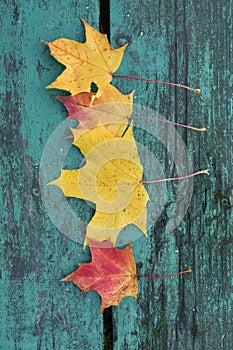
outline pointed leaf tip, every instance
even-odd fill
[[[61,187],[61,178],[60,177],[46,184],[46,186],[50,185],[54,185],[60,187]]]

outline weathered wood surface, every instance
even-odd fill
[[[164,280],[139,280],[139,299],[126,298],[118,308],[113,308],[113,337],[115,350],[196,349],[233,349],[232,323],[233,315],[232,287],[233,283],[232,266],[233,241],[232,236],[232,151],[231,147],[232,131],[232,1],[147,1],[111,1],[111,17],[110,21],[111,43],[115,47],[130,41],[119,73],[189,84],[202,89],[201,95],[170,87],[116,79],[112,82],[124,93],[135,90],[135,103],[155,109],[165,118],[198,126],[207,126],[208,132],[203,134],[178,129],[187,144],[195,170],[209,168],[212,175],[195,178],[192,201],[183,222],[171,233],[165,233],[165,226],[176,198],[176,184],[168,187],[170,204],[163,212],[153,232],[149,231],[149,237],[132,242],[139,273],[164,274],[191,267],[194,273],[182,277]],[[0,12],[2,28],[1,83],[1,212],[1,250],[2,264],[1,287],[1,313],[0,328],[2,349],[32,350],[37,349],[102,349],[103,319],[99,313],[100,299],[94,291],[80,295],[79,289],[70,284],[63,284],[58,281],[75,268],[78,262],[89,261],[88,251],[83,251],[82,246],[68,239],[53,226],[41,202],[38,178],[40,160],[47,141],[54,130],[64,119],[66,112],[54,97],[61,92],[43,89],[63,70],[49,55],[48,50],[39,40],[52,40],[60,36],[79,40],[83,35],[83,29],[78,17],[82,17],[98,29],[98,1],[51,1],[13,0],[0,2]],[[159,145],[152,147],[150,138],[145,135],[145,146],[158,151],[168,176],[172,174],[173,166],[169,157]]]
[[[71,284],[60,283],[59,280],[76,268],[78,261],[90,261],[88,251],[83,251],[83,247],[62,235],[51,222],[42,204],[39,186],[39,165],[43,150],[50,136],[55,129],[65,118],[66,113],[55,97],[61,92],[44,89],[58,74],[63,68],[49,55],[49,51],[40,40],[53,40],[59,37],[63,37],[84,39],[84,30],[79,18],[83,17],[93,26],[98,25],[98,1],[35,1],[17,0],[15,1],[2,1],[0,5],[1,26],[3,30],[1,37],[1,176],[2,193],[1,200],[2,224],[1,228],[2,252],[1,307],[2,314],[0,319],[1,349],[18,349],[22,350],[47,349],[101,349],[103,329],[102,324],[102,314],[99,313],[100,301],[95,292],[80,296],[80,291]]]
[[[126,93],[135,89],[135,103],[153,108],[167,119],[198,126],[206,126],[208,130],[203,134],[179,129],[189,149],[195,170],[210,168],[210,176],[197,177],[194,182],[194,192],[187,214],[182,223],[171,233],[165,233],[165,228],[169,215],[169,206],[155,226],[155,233],[151,233],[148,239],[144,238],[134,242],[133,247],[141,273],[162,275],[191,267],[194,273],[182,277],[156,281],[144,280],[139,281],[140,288],[138,300],[124,299],[119,307],[114,309],[114,349],[160,349],[200,350],[209,349],[233,349],[233,341],[232,252],[233,254],[232,219],[232,108],[232,1],[146,1],[142,0],[127,2],[119,0],[111,2],[111,39],[113,45],[130,43],[118,74],[182,83],[201,88],[202,92],[198,95],[181,89],[126,80],[117,80],[118,89]],[[163,165],[170,176],[172,164],[164,160]],[[173,202],[177,193],[173,185]]]

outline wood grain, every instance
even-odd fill
[[[161,275],[192,267],[193,274],[165,280],[145,280],[139,281],[140,288],[138,301],[125,299],[118,308],[114,308],[114,349],[170,349],[229,349],[233,347],[232,321],[233,316],[232,283],[232,254],[233,250],[232,227],[232,54],[232,21],[230,15],[232,8],[232,1],[224,1],[220,3],[216,1],[147,1],[125,2],[120,0],[111,2],[111,38],[113,46],[130,42],[118,74],[183,83],[202,90],[200,96],[177,88],[119,79],[115,82],[119,89],[125,93],[135,90],[135,103],[152,108],[167,119],[201,127],[206,126],[208,131],[202,134],[180,129],[179,131],[187,145],[195,170],[210,168],[210,176],[199,177],[195,179],[193,197],[187,213],[182,223],[171,233],[165,233],[166,223],[171,213],[170,209],[176,198],[176,188],[173,184],[169,186],[168,198],[171,202],[165,209],[148,239],[144,238],[133,243],[133,248],[140,273]],[[172,160],[164,151],[163,167],[169,176],[174,170]],[[138,140],[141,144],[147,136],[138,132]],[[160,159],[160,147],[157,143],[158,154]],[[148,150],[153,148],[147,143]]]
[[[176,201],[177,187],[175,183],[167,185],[167,203],[155,227],[150,229],[148,238],[143,237],[132,243],[139,274],[161,275],[189,268],[194,269],[192,274],[164,280],[139,280],[139,299],[125,298],[118,308],[113,308],[114,350],[164,350],[205,350],[233,349],[232,321],[233,317],[232,276],[233,253],[232,220],[233,191],[232,172],[232,1],[189,1],[185,0],[165,1],[140,0],[127,2],[120,0],[110,2],[110,21],[111,43],[115,47],[130,43],[118,73],[122,74],[182,83],[201,88],[200,95],[172,87],[120,79],[114,79],[113,84],[126,94],[135,89],[134,103],[154,109],[167,119],[207,128],[207,133],[196,133],[182,129],[178,130],[187,145],[195,170],[210,168],[210,176],[195,178],[192,200],[185,218],[173,232],[167,233],[165,228]],[[0,18],[3,30],[1,38],[2,43],[0,91],[1,97],[1,233],[1,307],[0,332],[2,349],[38,350],[49,349],[101,349],[103,342],[103,319],[100,313],[100,297],[94,292],[81,294],[76,286],[58,281],[76,268],[78,262],[90,261],[89,251],[60,233],[51,222],[42,203],[39,182],[39,165],[44,148],[53,131],[65,119],[66,111],[54,97],[63,93],[55,90],[45,90],[45,86],[52,82],[63,69],[49,54],[48,50],[40,40],[53,40],[61,36],[77,40],[84,37],[80,17],[98,29],[98,1],[85,1],[5,0],[0,3]],[[152,152],[161,163],[167,177],[176,174],[175,164],[160,142],[144,131],[135,130],[136,139]],[[81,206],[78,213],[84,217],[89,214],[86,206]],[[72,166],[78,165],[75,159]]]
[[[82,245],[69,240],[59,232],[51,222],[42,204],[39,185],[39,166],[43,150],[51,134],[66,116],[66,111],[56,99],[56,95],[63,94],[59,91],[44,89],[64,68],[49,55],[49,51],[40,40],[53,40],[58,37],[66,37],[84,41],[84,30],[79,18],[83,16],[92,26],[98,26],[98,1],[20,1],[1,1],[0,7],[1,21],[3,32],[1,38],[2,45],[1,64],[1,181],[2,188],[1,201],[1,242],[2,271],[1,280],[1,316],[0,321],[1,349],[20,349],[24,350],[45,349],[102,349],[102,316],[99,312],[100,306],[100,299],[95,292],[80,295],[79,289],[70,284],[62,283],[58,281],[78,266],[78,262],[91,260],[88,251],[83,251]]]

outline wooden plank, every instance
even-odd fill
[[[167,205],[155,227],[155,233],[150,231],[148,239],[142,238],[132,243],[139,274],[153,274],[161,275],[192,267],[193,274],[165,280],[139,280],[139,300],[127,298],[122,301],[119,307],[113,309],[114,333],[114,349],[160,349],[233,349],[232,321],[233,317],[232,298],[232,255],[233,249],[232,226],[232,155],[231,151],[232,131],[232,24],[231,19],[232,1],[207,1],[203,2],[142,0],[128,2],[120,1],[111,1],[111,42],[114,47],[130,42],[118,74],[189,84],[202,89],[201,95],[170,87],[115,78],[113,83],[125,94],[135,89],[134,102],[154,109],[167,119],[208,128],[208,132],[204,134],[178,129],[187,144],[195,170],[209,168],[212,174],[208,177],[204,176],[195,179],[193,196],[187,214],[181,224],[171,233],[167,233],[165,229],[171,210],[172,204]],[[147,149],[157,149],[159,160],[161,156],[161,147],[155,138],[153,147],[148,143],[151,139],[137,130],[135,134],[139,139],[144,135]],[[168,176],[172,174],[174,164],[164,150],[162,164]],[[176,199],[176,184],[168,186],[168,199],[174,203]]]
[[[44,89],[64,68],[50,56],[48,50],[40,40],[53,40],[58,37],[66,37],[77,40],[84,39],[84,31],[79,18],[83,17],[93,26],[98,27],[98,1],[49,1],[15,0],[0,2],[0,12],[2,28],[1,83],[1,183],[2,187],[1,204],[2,213],[1,236],[2,271],[1,278],[1,317],[0,321],[1,343],[4,349],[90,349],[102,349],[102,316],[99,312],[100,299],[94,291],[81,296],[79,289],[70,284],[60,283],[60,279],[75,269],[78,262],[90,261],[89,251],[83,251],[82,245],[70,240],[59,232],[52,224],[41,201],[39,182],[39,165],[43,150],[50,136],[57,126],[65,119],[66,111],[54,97],[63,92]]]

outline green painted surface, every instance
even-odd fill
[[[208,133],[201,134],[179,128],[179,132],[187,144],[195,170],[210,168],[210,176],[197,177],[194,182],[194,192],[188,212],[183,221],[172,233],[165,233],[165,227],[170,211],[169,205],[155,225],[155,233],[151,232],[148,239],[144,238],[134,242],[133,247],[138,268],[141,273],[161,275],[192,267],[193,273],[182,277],[156,281],[146,280],[139,281],[139,294],[138,301],[129,298],[124,300],[118,308],[114,308],[114,349],[134,350],[139,349],[162,350],[183,349],[233,349],[233,320],[232,267],[233,245],[232,230],[233,226],[232,211],[232,77],[232,20],[230,16],[233,1],[160,1],[125,1],[112,1],[111,12],[111,39],[113,45],[131,41],[118,74],[135,76],[187,84],[193,87],[200,87],[202,91],[201,95],[170,87],[126,80],[116,80],[120,90],[126,92],[135,90],[135,103],[153,108],[165,118],[187,124],[207,127]],[[170,175],[173,170],[171,160],[166,160],[166,151],[163,165]],[[173,203],[176,198],[176,186],[172,184],[169,195]],[[227,188],[225,200],[220,195]]]
[[[2,1],[0,5],[1,23],[3,28],[1,58],[1,180],[2,189],[1,204],[2,219],[1,232],[2,274],[1,287],[0,348],[4,350],[69,349],[102,349],[102,316],[99,312],[100,300],[95,291],[81,296],[78,288],[73,285],[59,282],[59,280],[76,268],[79,261],[89,261],[89,250],[83,251],[82,245],[70,241],[54,227],[47,215],[41,200],[38,180],[40,159],[48,138],[65,117],[66,113],[55,97],[62,92],[44,89],[58,74],[63,68],[50,55],[45,45],[39,41],[43,39],[49,41],[62,36],[70,38],[84,40],[84,30],[79,18],[83,17],[94,26],[98,26],[98,1],[20,1]]]
[[[169,1],[142,1],[126,2],[119,0],[111,2],[111,42],[114,47],[130,42],[119,73],[140,77],[154,78],[187,84],[203,89],[200,95],[165,86],[115,79],[112,83],[125,93],[135,90],[135,103],[155,109],[165,118],[208,128],[208,132],[204,134],[178,129],[187,145],[195,170],[210,168],[211,175],[195,178],[193,197],[186,216],[180,225],[171,233],[165,233],[165,226],[176,198],[176,184],[168,185],[168,205],[148,237],[132,243],[139,272],[149,274],[165,274],[192,267],[193,274],[165,280],[139,280],[139,299],[125,298],[118,308],[113,307],[113,333],[115,350],[229,349],[233,348],[232,322],[233,316],[233,294],[232,255],[233,251],[232,224],[233,187],[232,178],[232,38],[231,18],[232,1],[213,2]],[[44,89],[63,69],[50,55],[48,50],[39,40],[53,40],[60,36],[78,40],[85,37],[78,17],[82,17],[98,29],[98,1],[53,1],[11,0],[0,2],[1,23],[3,27],[1,65],[1,182],[2,186],[1,199],[2,218],[1,229],[1,255],[2,259],[0,341],[2,350],[67,349],[102,349],[103,319],[99,313],[100,299],[95,292],[82,294],[71,284],[59,283],[60,279],[76,268],[78,262],[90,261],[89,252],[60,233],[52,224],[41,201],[38,181],[40,160],[47,141],[54,130],[65,119],[66,111],[55,98],[59,91]],[[155,152],[170,177],[174,169],[171,160],[159,143],[144,133],[143,138],[139,131],[135,133],[139,141]]]

